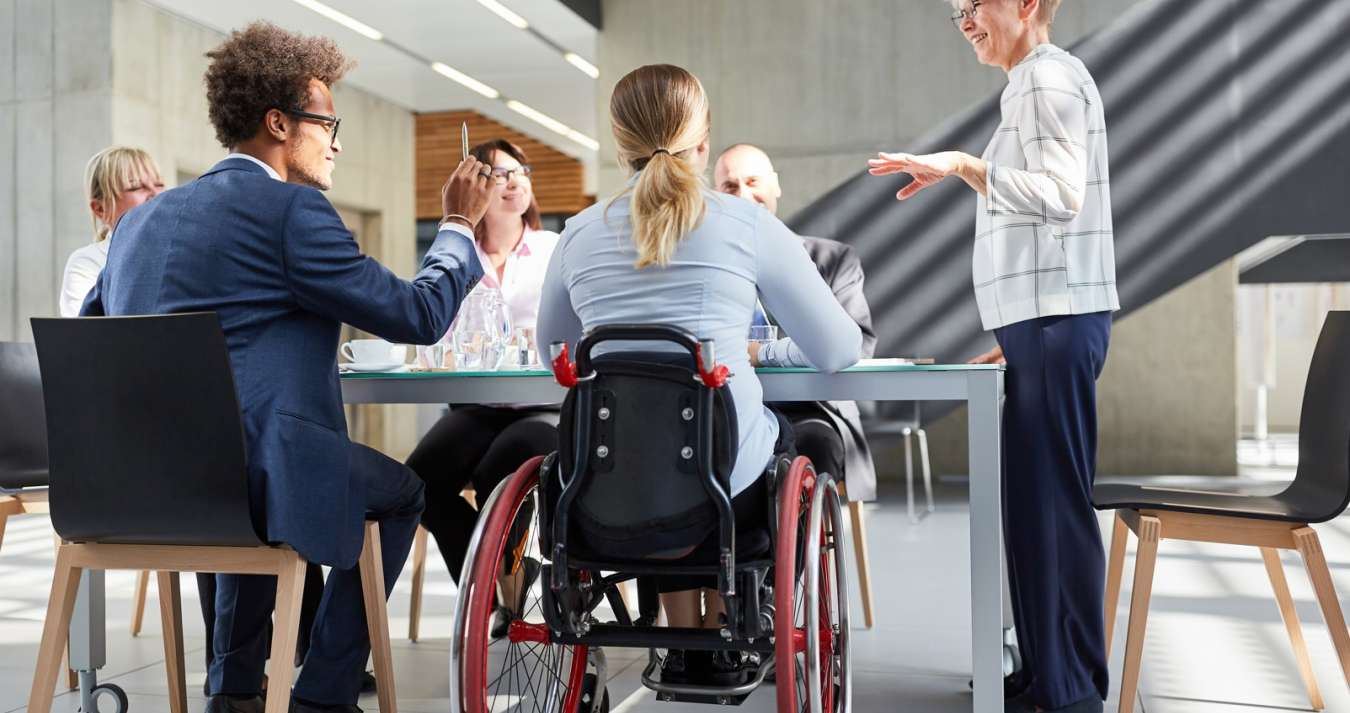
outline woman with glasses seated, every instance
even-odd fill
[[[634,70],[616,84],[610,106],[612,128],[621,164],[632,174],[618,196],[582,211],[568,221],[545,277],[538,324],[538,343],[544,354],[553,342],[567,342],[573,350],[584,332],[605,324],[660,324],[684,328],[702,340],[714,339],[717,358],[734,372],[729,384],[734,402],[740,442],[730,480],[738,531],[767,527],[765,470],[776,453],[788,452],[793,441],[787,421],[763,405],[762,390],[747,353],[747,337],[758,299],[772,312],[810,362],[824,371],[837,371],[855,363],[861,352],[861,332],[824,283],[798,237],[756,202],[710,191],[705,182],[710,140],[710,106],[700,81],[686,70],[670,65],[651,65]],[[721,597],[700,582],[692,590],[662,594],[662,603],[671,627],[718,627]],[[662,680],[669,682],[703,672],[723,673],[737,662],[705,652],[671,651],[663,667]]]
[[[449,413],[429,430],[406,462],[426,483],[426,506],[421,523],[435,538],[452,577],[458,580],[478,513],[460,493],[471,482],[479,499],[486,499],[499,482],[531,457],[557,450],[557,406],[529,407],[451,404]],[[533,336],[544,272],[558,240],[558,233],[542,230],[538,204],[533,193],[528,159],[523,149],[501,138],[477,145],[470,153],[492,169],[493,179],[504,187],[475,229],[475,245],[485,275],[474,292],[497,291],[514,331]],[[538,562],[525,563],[527,580],[537,573]]]

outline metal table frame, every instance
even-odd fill
[[[807,369],[758,369],[766,401],[865,400],[878,401],[955,400],[969,403],[968,443],[970,474],[970,519],[972,651],[974,690],[973,710],[979,713],[995,713],[1003,710],[1003,618],[1004,562],[1001,538],[1001,402],[1004,378],[1004,367],[989,365],[875,365],[864,363],[839,373],[826,374]],[[559,403],[565,392],[546,371],[489,372],[346,374],[341,378],[343,399],[346,404]]]

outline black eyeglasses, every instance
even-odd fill
[[[950,19],[959,30],[967,19],[972,20],[974,19],[981,4],[978,0],[973,0],[970,4],[969,10],[960,10],[953,14]]]
[[[335,142],[337,137],[340,124],[340,117],[312,113],[296,109],[286,109],[282,112],[293,116],[320,122],[325,124],[330,134],[330,142]]]
[[[510,181],[513,175],[518,174],[528,179],[532,171],[530,165],[521,165],[515,168],[494,168],[491,172],[491,178],[498,184],[504,184]]]

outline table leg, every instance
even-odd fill
[[[968,373],[969,422],[968,426],[972,611],[972,655],[974,690],[973,710],[977,713],[995,713],[1003,710],[1002,680],[1003,666],[1003,613],[1004,559],[1001,538],[1001,400],[1003,389],[1003,372],[990,370]]]

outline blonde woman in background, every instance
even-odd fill
[[[110,234],[125,213],[155,197],[165,189],[158,166],[148,152],[135,148],[115,146],[104,149],[93,156],[87,164],[84,181],[85,192],[94,225],[94,242],[75,250],[67,260],[63,275],[59,306],[61,317],[77,317],[84,300],[107,261]]]
[[[609,324],[660,324],[683,328],[702,340],[714,339],[717,356],[736,374],[730,381],[739,433],[738,455],[730,475],[732,502],[738,531],[765,528],[766,468],[776,453],[790,452],[793,440],[789,423],[763,404],[761,387],[747,352],[747,336],[758,298],[772,312],[813,366],[835,372],[859,360],[862,333],[827,287],[796,235],[758,203],[709,190],[704,179],[709,156],[710,108],[701,82],[686,70],[666,64],[637,68],[619,81],[611,98],[611,120],[620,162],[633,173],[621,195],[586,209],[568,221],[545,275],[536,334],[542,354],[554,342],[567,342],[573,350],[584,332]],[[718,627],[722,601],[705,577],[678,582],[662,580],[662,604],[671,627]],[[691,672],[733,673],[742,664],[726,653],[670,650],[661,673],[663,682],[687,681]]]

